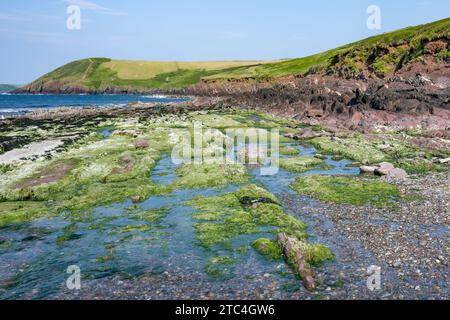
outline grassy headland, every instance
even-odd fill
[[[28,92],[54,91],[70,92],[79,91],[103,91],[107,92],[112,90],[141,91],[156,89],[173,89],[189,87],[204,81],[228,81],[232,80],[251,81],[264,81],[290,75],[301,75],[317,72],[333,72],[349,76],[357,76],[364,73],[383,78],[390,75],[411,63],[430,56],[438,60],[448,60],[450,56],[449,42],[450,36],[450,18],[428,24],[411,27],[372,37],[328,51],[303,58],[275,61],[236,61],[188,62],[122,61],[105,58],[92,58],[75,61],[65,65],[43,76],[24,88]]]

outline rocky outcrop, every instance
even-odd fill
[[[393,164],[387,162],[383,162],[382,164],[381,162],[375,170],[375,174],[380,175],[378,176],[383,176],[387,175],[390,171],[394,170],[395,168]]]
[[[315,290],[316,286],[314,276],[314,272],[307,260],[306,253],[301,249],[305,247],[296,237],[289,236],[285,233],[280,233],[277,237],[278,243],[289,264],[294,268],[296,273],[300,276],[306,288],[311,291]]]
[[[394,168],[394,169],[388,172],[387,175],[381,179],[387,182],[392,182],[404,180],[408,177],[408,175],[405,170],[398,168]]]
[[[397,168],[392,164],[387,162],[383,162],[376,166],[372,166],[362,165],[360,168],[360,172],[363,174],[374,174],[382,177],[381,179],[386,182],[394,182],[403,180],[407,178],[408,176],[407,172],[403,169]]]
[[[250,108],[273,113],[277,115],[295,119],[312,125],[324,124],[330,127],[338,127],[362,131],[366,131],[403,128],[416,129],[426,129],[436,131],[445,131],[449,128],[450,118],[450,84],[445,85],[441,78],[436,76],[432,82],[421,82],[422,77],[428,79],[424,70],[424,75],[418,75],[412,78],[404,78],[400,77],[386,80],[376,79],[369,80],[347,79],[340,78],[334,75],[310,75],[293,79],[270,87],[264,86],[254,91],[229,94],[228,100],[229,105],[238,105]],[[448,65],[440,65],[440,75],[445,75],[450,79],[450,69]],[[311,137],[315,134],[311,132],[302,137],[297,135],[299,139]],[[434,83],[440,81],[440,86]]]

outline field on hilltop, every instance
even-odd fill
[[[208,71],[225,69],[246,66],[262,64],[266,62],[258,61],[210,61],[188,62],[166,61],[137,61],[117,60],[113,60],[103,64],[103,66],[117,72],[117,76],[122,79],[146,79],[155,77],[160,74],[175,72],[182,70],[203,70]]]

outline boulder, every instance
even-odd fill
[[[377,169],[375,170],[375,174],[383,176],[387,175],[389,172],[395,169],[394,165],[391,165],[393,164],[386,162],[382,162],[384,163],[379,164]]]
[[[148,141],[140,139],[138,141],[137,139],[134,143],[136,149],[145,149],[149,148],[149,144]]]
[[[379,167],[374,166],[370,166],[364,165],[360,167],[360,171],[362,174],[366,174],[371,173],[369,174],[374,174],[375,172],[378,168]]]
[[[134,204],[136,204],[140,202],[141,201],[141,197],[139,196],[132,196],[131,199]]]
[[[407,172],[405,170],[398,168],[394,168],[396,169],[391,170],[388,174],[382,177],[382,180],[387,182],[391,182],[400,181],[406,179],[408,176]]]

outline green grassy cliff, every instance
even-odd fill
[[[370,74],[377,77],[387,77],[410,63],[430,58],[442,61],[449,61],[450,57],[449,41],[450,37],[450,18],[432,23],[403,29],[369,38],[338,48],[304,58],[269,62],[257,61],[180,62],[124,61],[113,60],[106,58],[92,58],[71,62],[43,76],[24,88],[23,91],[34,92],[65,92],[100,91],[109,92],[115,90],[134,91],[142,91],[154,89],[172,89],[189,87],[202,81],[257,80],[274,79],[289,75],[300,75],[313,72],[330,72],[352,77],[362,74]]]

